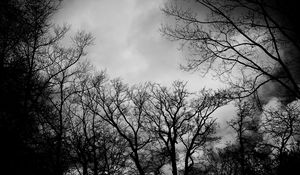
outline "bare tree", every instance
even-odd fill
[[[236,147],[236,160],[239,166],[235,167],[238,174],[266,174],[268,169],[269,168],[263,167],[265,162],[267,162],[270,151],[262,149],[262,145],[264,141],[263,137],[263,133],[261,130],[261,117],[260,119],[261,112],[257,108],[256,103],[248,99],[247,101],[240,99],[237,102],[237,115],[235,118],[228,122],[229,126],[233,129],[236,135],[236,144],[232,147]]]
[[[284,158],[291,152],[293,152],[293,149],[299,146],[300,123],[299,116],[299,103],[293,102],[292,104],[286,105],[277,104],[273,106],[267,107],[266,108],[263,114],[263,126],[266,137],[266,145],[271,147],[273,151],[273,156],[275,159],[275,164],[278,169],[279,173],[283,173],[287,170],[284,164]]]
[[[179,154],[183,154],[184,160],[184,174],[189,174],[195,163],[193,156],[206,144],[217,139],[214,135],[215,129],[215,121],[211,116],[212,113],[227,102],[226,93],[222,92],[214,94],[208,92],[202,91],[197,98],[191,101],[192,94],[188,92],[183,82],[177,82],[179,81],[173,83],[172,90],[158,85],[152,85],[151,95],[152,94],[150,102],[151,103],[151,107],[145,110],[147,114],[148,126],[149,130],[152,134],[155,140],[166,149],[170,158],[172,169],[172,174],[178,174],[178,170]],[[183,147],[183,150],[180,150],[179,147]]]
[[[74,166],[77,170],[77,172],[83,175],[92,174],[124,174],[125,164],[129,157],[125,154],[126,150],[126,142],[117,132],[92,110],[89,109],[93,105],[89,96],[92,92],[93,87],[91,82],[92,80],[92,76],[88,74],[82,77],[81,81],[74,83],[79,85],[76,95],[73,98],[69,109],[70,113],[70,121],[71,125],[69,128],[71,131],[69,141],[71,144],[74,155]],[[104,73],[101,73],[98,78],[105,78]]]
[[[144,114],[143,109],[148,98],[146,93],[143,88],[134,88],[130,89],[119,80],[106,81],[96,76],[93,82],[93,91],[87,95],[90,101],[88,104],[90,110],[112,127],[119,135],[122,138],[126,141],[126,151],[123,153],[130,156],[131,160],[127,162],[129,174],[135,173],[137,172],[131,172],[130,168],[130,164],[134,163],[135,167],[132,171],[137,171],[139,174],[144,175],[145,173],[145,168],[142,163],[143,161],[141,155],[145,153],[144,148],[151,142],[150,136],[146,134],[143,125],[145,113]]]
[[[73,97],[77,92],[77,77],[81,74],[85,74],[87,70],[85,66],[77,67],[80,58],[84,57],[86,47],[90,45],[92,41],[92,38],[90,34],[85,34],[84,32],[80,32],[73,38],[74,46],[70,48],[65,48],[59,45],[59,43],[53,43],[52,45],[48,45],[47,52],[46,54],[51,63],[42,69],[44,76],[46,80],[45,82],[49,88],[50,86],[53,93],[49,96],[49,100],[53,107],[54,107],[52,120],[47,120],[53,123],[50,125],[55,134],[56,140],[56,145],[55,143],[56,151],[55,150],[56,161],[55,159],[58,174],[62,174],[64,172],[64,168],[62,166],[62,160],[65,138],[67,133],[68,117],[68,113],[70,113],[68,106],[69,106],[72,95]]]
[[[173,25],[165,25],[161,30],[169,39],[182,41],[183,45],[187,45],[187,47],[191,53],[186,66],[183,68],[187,70],[196,70],[201,69],[205,73],[211,69],[224,81],[230,84],[233,89],[242,92],[243,96],[248,96],[264,85],[270,82],[284,90],[284,97],[289,99],[294,98],[299,98],[300,94],[299,87],[299,81],[297,77],[299,50],[300,52],[298,31],[294,24],[293,16],[296,12],[291,2],[256,0],[196,0],[188,9],[183,6],[189,6],[189,2],[182,2],[181,5],[175,4],[168,5],[163,10],[165,14],[174,18],[177,24]]]
[[[162,28],[162,32],[170,39],[182,41],[183,47],[188,49],[190,53],[187,63],[183,68],[188,71],[193,70],[202,70],[204,75],[209,71],[213,71],[223,81],[229,84],[237,98],[246,97],[253,95],[257,97],[265,97],[257,100],[267,102],[270,100],[267,96],[276,96],[282,99],[288,107],[280,107],[280,110],[274,108],[265,112],[266,113],[261,120],[266,127],[263,131],[264,136],[269,135],[264,141],[260,139],[256,149],[264,149],[266,155],[270,156],[270,148],[276,150],[275,156],[284,155],[288,154],[288,148],[292,142],[298,119],[284,108],[289,108],[289,102],[300,98],[299,80],[297,75],[299,68],[299,29],[295,24],[295,19],[297,15],[295,4],[289,1],[247,0],[195,0],[194,3],[184,2],[172,3],[162,10],[166,13],[165,14],[175,19],[175,25],[167,25]],[[230,124],[240,136],[248,132],[248,128],[244,127],[249,117],[241,115],[238,119]],[[248,156],[246,149],[252,149],[251,145],[245,145],[245,138],[240,137],[238,151],[243,155]],[[248,172],[243,168],[246,163],[242,155],[239,161],[243,174]],[[270,161],[268,166],[265,170],[273,166]],[[256,112],[260,115],[259,111],[263,110],[262,106]],[[258,159],[252,159],[251,162],[259,162]],[[265,146],[264,142],[268,142]],[[277,159],[273,159],[275,163]],[[289,162],[292,164],[297,162]]]
[[[49,129],[44,122],[53,118],[52,108],[49,102],[49,98],[51,90],[49,83],[55,75],[49,76],[47,80],[42,72],[46,70],[47,63],[53,61],[45,55],[51,51],[47,48],[53,48],[65,34],[66,30],[61,30],[52,36],[49,35],[52,25],[49,20],[60,5],[60,1],[52,0],[35,0],[31,1],[5,0],[0,2],[1,10],[0,16],[1,20],[0,39],[0,67],[1,111],[1,132],[8,136],[2,140],[8,145],[7,149],[0,149],[6,152],[11,152],[10,149],[17,152],[17,158],[13,154],[9,156],[3,156],[7,165],[3,164],[5,171],[10,171],[11,174],[20,174],[21,172],[27,174],[52,174],[56,171],[56,167],[51,164],[53,156],[49,145],[45,143],[51,140],[51,130],[45,134],[45,128]],[[10,128],[13,132],[2,132],[6,128]],[[5,170],[8,166],[11,170]]]
[[[261,117],[260,118],[261,112],[257,108],[255,101],[251,101],[251,99],[238,99],[236,103],[237,114],[233,119],[228,122],[229,127],[233,129],[233,132],[235,136],[235,140],[226,144],[223,148],[211,149],[206,150],[206,156],[205,160],[208,162],[206,167],[207,171],[216,174],[239,174],[243,175],[250,174],[274,174],[273,160],[271,155],[272,151],[269,146],[265,146],[265,133],[262,128]]]

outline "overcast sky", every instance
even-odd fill
[[[197,91],[204,87],[211,88],[217,87],[216,81],[209,78],[202,78],[198,73],[185,72],[179,69],[179,65],[184,63],[184,56],[178,48],[180,47],[179,43],[170,41],[163,37],[159,30],[161,26],[167,19],[164,15],[161,10],[167,0],[64,0],[61,9],[54,17],[54,22],[58,24],[66,23],[71,25],[72,31],[84,30],[92,33],[95,38],[95,45],[89,49],[88,56],[94,66],[99,70],[106,70],[111,78],[120,77],[128,84],[141,83],[147,81],[151,81],[169,85],[175,80],[179,80],[188,81],[188,88],[192,91]]]
[[[187,85],[190,91],[198,91],[204,87],[217,89],[221,84],[216,80],[207,77],[203,78],[196,72],[185,72],[179,69],[179,65],[184,63],[184,59],[185,55],[179,49],[181,45],[177,42],[172,42],[163,37],[159,30],[162,24],[168,20],[161,11],[167,0],[64,0],[61,9],[54,17],[54,22],[58,24],[66,23],[71,25],[72,33],[80,30],[84,30],[92,33],[95,38],[94,46],[91,47],[88,52],[88,57],[97,70],[106,70],[110,78],[121,77],[125,83],[134,84],[142,83],[148,81],[156,82],[168,86],[175,80],[189,81]],[[225,106],[215,113],[221,126],[219,133],[224,136],[223,141],[230,140],[231,135],[225,121],[232,117],[233,110],[233,106]]]

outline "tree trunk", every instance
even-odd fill
[[[173,175],[177,175],[177,171],[176,156],[175,143],[172,143],[171,148],[171,159],[172,169],[172,173]]]

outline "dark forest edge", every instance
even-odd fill
[[[240,1],[232,0],[198,0],[194,2],[197,6],[188,7],[189,1],[172,1],[162,10],[166,15],[176,19],[177,25],[165,25],[161,30],[167,38],[185,43],[192,56],[182,68],[189,71],[199,70],[206,74],[210,70],[231,88],[216,91],[205,89],[194,92],[188,92],[185,82],[174,81],[170,88],[156,83],[148,83],[130,86],[118,79],[110,79],[105,72],[97,72],[86,59],[86,50],[93,42],[92,34],[79,32],[71,39],[72,43],[67,48],[62,41],[69,30],[68,26],[57,27],[50,23],[51,16],[59,9],[61,1],[56,0],[5,0],[0,2],[0,60],[1,109],[0,118],[0,139],[1,171],[11,174],[41,174],[50,175],[77,174],[84,175],[125,174],[156,175],[169,173],[176,175],[213,174],[217,175],[288,174],[299,172],[300,153],[299,140],[300,123],[299,116],[299,81],[296,75],[299,65],[299,31],[291,16],[297,14],[291,4],[287,0],[284,7],[281,1],[245,0]],[[216,120],[215,111],[229,104],[235,105],[236,115],[227,124],[232,130],[235,136],[234,140],[220,148],[215,146],[221,139]],[[196,12],[205,8],[211,12],[206,20],[199,17]],[[270,86],[278,92],[264,92]]]

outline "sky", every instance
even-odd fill
[[[180,64],[185,64],[185,56],[180,49],[179,43],[170,41],[164,37],[160,31],[162,24],[168,20],[161,10],[164,6],[167,0],[64,0],[61,8],[58,13],[54,16],[54,23],[59,25],[66,24],[71,25],[71,32],[75,33],[76,31],[83,30],[92,34],[95,38],[94,45],[88,49],[88,58],[97,70],[106,70],[108,74],[111,78],[115,78],[120,77],[125,83],[134,84],[142,83],[148,81],[156,82],[168,86],[175,80],[180,80],[188,82],[187,86],[190,91],[197,91],[204,87],[216,89],[220,85],[217,81],[210,77],[202,77],[198,72],[186,72],[180,69]]]
[[[223,87],[223,85],[215,78],[208,76],[202,77],[198,72],[185,72],[179,68],[180,64],[184,64],[186,55],[180,49],[180,43],[170,41],[161,34],[160,29],[163,23],[172,22],[163,14],[162,9],[168,0],[63,0],[61,10],[53,17],[54,23],[61,25],[65,23],[71,25],[71,33],[82,30],[90,33],[95,37],[94,45],[89,48],[88,53],[88,58],[97,71],[105,70],[111,79],[119,77],[126,83],[131,85],[142,83],[149,81],[159,83],[166,86],[170,86],[173,81],[178,80],[187,81],[187,88],[192,92],[198,91],[205,87],[215,89]],[[220,127],[217,131],[218,136],[222,137],[221,141],[215,147],[223,147],[228,142],[234,141],[236,135],[227,123],[231,119],[236,116],[237,112],[232,102],[231,104],[219,108],[213,115],[216,119]],[[259,92],[262,99],[265,99],[265,103],[269,102],[274,96],[278,96],[275,92],[282,92],[272,83],[264,85]],[[196,6],[189,6],[189,8],[196,9],[199,11]],[[203,9],[199,10],[204,13]]]
[[[169,87],[173,81],[178,80],[187,81],[187,88],[193,92],[198,91],[205,87],[216,89],[220,87],[220,82],[208,76],[202,77],[198,72],[186,72],[180,69],[180,64],[185,64],[185,56],[178,42],[173,42],[163,37],[160,31],[161,26],[169,20],[161,10],[168,0],[64,0],[60,9],[53,18],[55,24],[61,25],[66,24],[71,25],[71,33],[75,34],[78,31],[83,30],[92,34],[95,39],[94,44],[88,50],[88,59],[97,70],[105,70],[110,78],[121,78],[124,82],[132,85],[149,81],[159,83]],[[230,131],[225,125],[226,121],[232,116],[233,110],[233,106],[224,106],[216,112],[221,128],[222,135],[231,136]],[[230,138],[226,138],[223,140],[230,140]]]
[[[187,81],[187,89],[192,92],[198,91],[205,87],[215,89],[220,88],[220,82],[208,76],[202,77],[198,72],[186,72],[180,69],[180,64],[185,64],[185,56],[181,50],[179,42],[173,42],[163,37],[160,28],[165,22],[169,22],[168,19],[161,10],[164,6],[167,0],[64,0],[60,10],[53,17],[54,23],[59,25],[66,24],[71,25],[71,33],[74,34],[78,31],[83,30],[92,34],[95,38],[94,45],[88,49],[88,59],[98,71],[105,70],[110,78],[120,78],[126,83],[131,85],[142,83],[149,81],[159,83],[166,86],[170,86],[174,80],[178,80]],[[228,127],[226,121],[233,116],[234,110],[232,105],[227,105],[216,111],[215,116],[220,124],[219,132],[223,137],[222,143],[232,140],[232,132]]]

